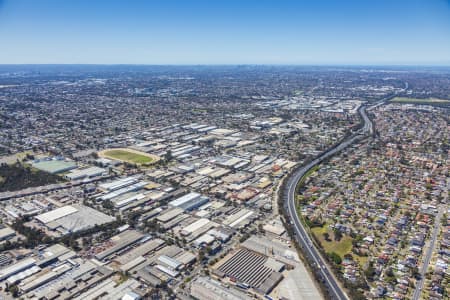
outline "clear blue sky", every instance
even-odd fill
[[[450,0],[299,0],[295,1],[235,0],[150,0],[146,1],[128,0],[119,1],[109,0],[0,0],[0,63],[82,63],[105,64],[419,64],[450,65]]]

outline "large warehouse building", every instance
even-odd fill
[[[237,252],[221,261],[214,271],[214,274],[220,277],[227,277],[239,284],[250,287],[263,294],[269,294],[276,285],[283,279],[283,275],[281,273],[285,266],[284,264],[274,259],[250,250],[241,247]]]
[[[209,201],[209,198],[207,197],[194,192],[185,195],[170,202],[169,205],[174,207],[178,207],[183,209],[187,211],[193,210],[200,207],[205,204]]]
[[[57,174],[69,171],[73,169],[77,168],[77,164],[75,162],[71,161],[60,160],[54,159],[48,159],[46,160],[36,161],[32,163],[33,167],[46,172],[53,174]]]
[[[230,288],[225,287],[219,282],[208,277],[197,277],[191,284],[191,295],[197,299],[202,300],[208,300],[212,299],[219,300],[248,300],[252,299],[244,293],[240,291]]]
[[[94,166],[90,167],[81,169],[76,169],[71,171],[67,174],[65,176],[67,179],[72,180],[79,180],[85,178],[90,178],[98,176],[100,176],[107,173],[107,170],[105,169]]]
[[[94,227],[96,225],[100,225],[114,221],[114,218],[89,207],[81,205],[67,205],[39,215],[34,218],[51,231],[59,232],[62,235]]]

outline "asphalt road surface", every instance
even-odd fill
[[[440,206],[438,210],[438,214],[436,216],[432,234],[426,254],[425,254],[422,267],[420,271],[420,279],[416,283],[416,288],[413,294],[412,300],[418,300],[421,294],[422,290],[425,280],[425,275],[432,257],[433,252],[438,235],[440,227],[441,220],[443,215],[445,211],[445,206]]]
[[[314,245],[310,236],[302,224],[297,213],[295,199],[296,186],[301,179],[310,169],[319,164],[326,159],[341,151],[365,135],[373,133],[373,124],[366,114],[366,107],[362,106],[358,111],[364,123],[358,134],[352,135],[343,141],[337,146],[325,152],[319,157],[296,171],[287,181],[285,188],[283,199],[291,223],[294,229],[296,242],[302,247],[305,258],[313,264],[319,271],[319,275],[330,292],[333,299],[349,299],[332,273],[332,271],[328,266],[319,251]]]

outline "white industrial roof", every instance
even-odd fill
[[[114,198],[129,192],[138,190],[142,188],[146,185],[148,184],[148,182],[140,181],[119,189],[115,189],[115,190],[102,195],[98,197],[97,198],[97,199],[102,200],[110,200]]]
[[[141,299],[141,295],[140,297],[139,295],[135,293],[130,291],[131,292],[127,292],[121,299],[122,300],[137,300]]]
[[[164,266],[160,265],[156,265],[155,267],[159,270],[167,274],[172,277],[174,277],[178,276],[179,272],[172,270]]]
[[[145,196],[145,195],[141,193],[140,194],[134,195],[130,197],[123,199],[119,201],[115,202],[115,206],[117,207],[121,207],[126,205],[132,202],[140,200],[146,197]]]
[[[90,207],[82,205],[76,205],[77,212],[59,218],[53,222],[47,224],[47,226],[54,225],[54,228],[60,227],[70,232],[74,232],[95,226],[95,224],[101,225],[102,224],[112,222],[114,218]]]
[[[26,278],[40,271],[41,269],[41,268],[37,266],[34,266],[30,268],[16,274],[7,278],[7,282],[10,284],[13,284]]]
[[[208,233],[207,233],[205,234],[204,234],[195,240],[194,241],[193,243],[197,246],[199,246],[204,243],[207,244],[212,244],[210,243],[214,242],[215,238],[214,236]]]
[[[184,233],[185,232],[191,233],[203,227],[210,222],[210,220],[205,218],[202,218],[189,225],[184,228],[183,229]]]
[[[236,220],[230,224],[229,225],[230,227],[234,227],[236,226],[243,221],[255,213],[251,212],[253,211],[249,211],[246,213],[241,217]]]
[[[69,205],[41,214],[37,216],[36,215],[36,219],[45,224],[46,224],[53,221],[65,216],[69,215],[78,211],[78,209],[77,209],[72,206]]]
[[[222,128],[218,128],[218,129],[211,130],[210,132],[211,134],[220,135],[229,135],[235,132],[234,130],[226,129]]]
[[[8,277],[26,269],[31,267],[35,264],[36,260],[32,258],[27,258],[17,262],[17,263],[7,267],[0,270],[0,280],[2,280]]]
[[[200,194],[193,192],[190,193],[179,198],[170,202],[169,204],[173,206],[179,206],[185,203],[193,200],[201,196]]]
[[[7,237],[15,234],[15,231],[8,227],[6,227],[1,229],[0,230],[0,240]]]
[[[222,231],[217,230],[213,228],[214,229],[209,230],[208,233],[209,234],[223,241],[228,240],[230,236],[230,234],[228,234]]]
[[[105,169],[94,166],[91,167],[83,169],[77,169],[72,171],[68,174],[65,176],[71,179],[77,179],[82,177],[86,177],[93,176],[99,174],[104,173],[107,171]]]
[[[196,255],[192,253],[187,251],[183,251],[183,252],[174,257],[175,259],[181,263],[186,265],[195,261],[197,257]]]
[[[127,178],[122,178],[114,181],[102,184],[99,185],[99,187],[105,190],[112,190],[120,188],[125,186],[130,185],[138,181],[136,177],[125,177]]]
[[[158,261],[169,267],[174,270],[175,270],[181,266],[183,264],[177,260],[166,255],[162,255],[158,257]]]

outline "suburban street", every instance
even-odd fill
[[[284,206],[289,215],[289,220],[294,227],[295,233],[295,241],[304,249],[303,253],[307,259],[311,261],[319,268],[321,277],[331,292],[334,299],[348,299],[348,297],[340,286],[337,279],[333,275],[332,271],[326,263],[326,261],[315,246],[310,236],[301,222],[296,209],[295,197],[295,193],[298,183],[309,170],[323,161],[341,151],[363,137],[370,135],[374,133],[374,126],[372,121],[367,115],[367,111],[384,104],[395,96],[400,94],[406,92],[409,87],[408,82],[405,82],[405,87],[401,92],[388,96],[373,103],[369,106],[361,105],[358,112],[363,123],[363,125],[356,134],[351,135],[336,146],[323,153],[318,157],[292,174],[287,180],[283,197]]]
[[[435,220],[432,234],[427,251],[424,257],[422,267],[420,270],[420,278],[417,282],[415,291],[414,291],[412,299],[417,300],[419,299],[425,282],[425,275],[432,257],[433,252],[439,232],[440,225],[441,221],[443,215],[446,210],[445,205],[441,205],[438,209],[438,213],[436,216]],[[445,199],[444,203],[447,203],[447,199]],[[449,185],[450,181],[448,181],[447,186]]]

